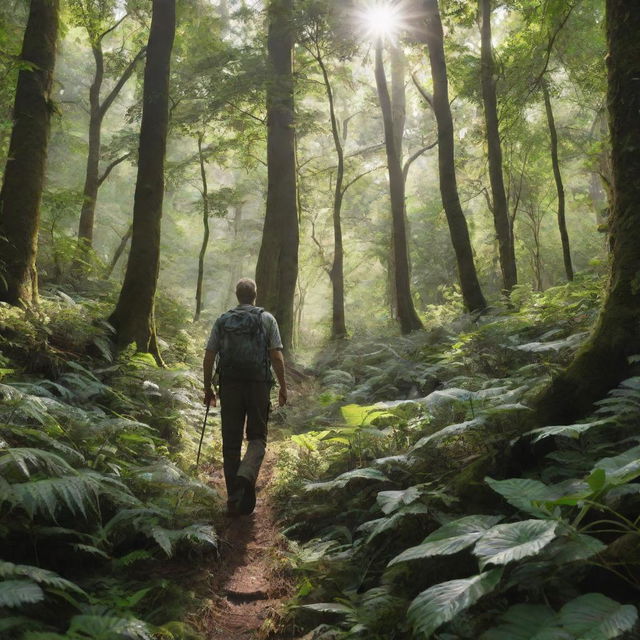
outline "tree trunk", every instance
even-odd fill
[[[546,113],[550,136],[551,146],[551,155],[553,171],[557,191],[558,201],[558,206],[557,217],[562,246],[564,264],[566,276],[568,281],[572,281],[574,277],[571,256],[569,238],[566,224],[565,213],[565,193],[561,174],[560,170],[558,148],[558,139],[549,91],[546,83],[543,79],[542,86]]]
[[[426,12],[426,23],[425,37],[428,49],[433,82],[433,107],[438,129],[438,153],[441,195],[445,212],[456,257],[460,284],[465,307],[470,311],[479,311],[486,308],[486,303],[480,287],[474,263],[468,228],[460,202],[456,178],[453,121],[449,104],[447,71],[444,53],[444,35],[437,0],[424,0]]]
[[[258,292],[258,303],[274,314],[279,323],[285,352],[290,353],[292,346],[294,315],[293,307],[298,268],[299,231],[297,203],[292,55],[293,47],[292,20],[293,0],[270,0],[268,11],[269,23],[267,45],[271,76],[267,86],[267,150],[268,184],[266,211],[262,240],[256,270],[256,280]]]
[[[607,0],[608,82],[608,103],[612,150],[613,197],[610,230],[610,242],[612,249],[611,271],[606,300],[592,335],[565,372],[556,378],[548,390],[538,400],[537,407],[540,420],[549,424],[572,421],[592,410],[594,402],[632,373],[629,357],[640,353],[640,289],[637,284],[640,271],[640,242],[637,235],[640,224],[640,128],[637,123],[640,110],[640,93],[637,88],[637,66],[631,62],[640,60],[640,6],[632,5],[626,0]]]
[[[344,254],[341,219],[341,211],[344,193],[344,153],[335,111],[334,96],[326,67],[319,52],[316,59],[321,69],[327,95],[333,139],[337,157],[337,164],[334,189],[333,214],[334,248],[333,261],[329,273],[332,286],[332,319],[331,336],[332,340],[344,339],[347,335],[345,315],[344,290]]]
[[[29,305],[38,301],[36,260],[41,198],[43,189],[52,107],[50,95],[55,61],[59,14],[59,0],[31,0],[29,16],[23,40],[21,60],[30,64],[30,68],[19,71],[13,114],[14,121],[0,198],[0,232],[2,261],[0,265],[0,299],[13,305]]]
[[[481,79],[487,143],[489,171],[492,196],[492,211],[498,244],[504,294],[508,295],[517,281],[517,275],[514,244],[509,219],[508,207],[504,183],[502,154],[497,107],[496,72],[492,46],[491,11],[491,0],[479,0],[481,21]]]
[[[76,268],[85,257],[87,253],[86,249],[91,248],[93,244],[93,235],[95,208],[99,184],[99,165],[101,145],[101,130],[103,115],[100,108],[100,92],[104,75],[104,62],[101,41],[92,46],[95,63],[95,74],[89,93],[90,115],[89,129],[88,152],[82,205],[78,233],[79,249],[75,264]]]
[[[391,102],[387,85],[382,56],[382,41],[377,40],[375,56],[375,71],[376,83],[383,119],[385,143],[389,180],[393,231],[392,236],[395,267],[395,286],[398,304],[398,317],[402,333],[405,334],[424,328],[415,310],[411,295],[405,220],[405,204],[404,179],[400,160],[396,146]]]
[[[108,172],[101,178],[99,174],[99,164],[101,153],[101,130],[104,117],[126,83],[133,73],[138,62],[145,55],[146,47],[139,51],[123,72],[113,88],[101,104],[100,97],[104,76],[104,59],[102,45],[102,39],[108,31],[96,38],[92,46],[95,63],[94,78],[89,93],[90,115],[89,129],[88,152],[82,205],[78,230],[78,249],[73,266],[74,270],[81,270],[86,266],[85,262],[88,254],[87,250],[93,247],[93,238],[95,219],[95,213],[98,191],[107,176]]]
[[[116,330],[119,347],[135,341],[138,351],[151,353],[160,361],[155,335],[154,302],[159,266],[161,220],[164,189],[164,162],[168,122],[169,75],[171,53],[175,32],[175,0],[153,0],[152,19],[144,77],[143,104],[137,178],[134,202],[132,241],[124,281],[116,307],[109,320]]]
[[[209,226],[209,207],[208,186],[205,168],[205,162],[202,148],[203,134],[200,134],[197,139],[200,168],[202,187],[202,198],[203,206],[202,210],[203,228],[203,238],[199,254],[197,282],[196,289],[196,308],[194,316],[194,321],[198,320],[200,316],[202,305],[202,291],[204,272],[204,261],[208,245],[210,233]]]
[[[122,238],[115,252],[107,270],[104,277],[110,278],[112,274],[129,241],[131,238],[133,229],[133,225],[130,225],[125,233]]]

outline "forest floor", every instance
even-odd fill
[[[211,595],[207,605],[192,622],[206,640],[261,640],[272,637],[285,602],[291,595],[291,585],[283,571],[285,543],[277,525],[268,489],[273,476],[277,455],[272,446],[267,452],[257,485],[257,500],[255,512],[251,516],[226,517],[224,522],[219,524],[220,558],[210,570],[208,589]],[[210,468],[209,481],[222,496],[226,496],[222,468]]]

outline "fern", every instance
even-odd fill
[[[79,586],[51,571],[37,567],[26,565],[18,565],[0,560],[0,577],[4,579],[11,578],[27,578],[36,583],[45,585],[48,587],[84,594],[84,592]]]
[[[45,596],[44,592],[35,582],[28,580],[21,579],[19,580],[5,580],[0,583],[0,607],[13,608],[19,607],[25,604],[30,604],[39,602],[43,600]]]
[[[74,471],[72,467],[62,458],[57,454],[34,448],[20,448],[14,447],[0,452],[0,473],[6,474],[13,467],[19,469],[25,477],[29,478],[31,474],[29,467],[31,467],[38,471],[57,476],[62,476]]]

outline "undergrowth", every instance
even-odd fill
[[[630,378],[597,405],[594,415],[575,425],[533,427],[529,403],[554,371],[565,365],[585,337],[598,307],[600,286],[594,278],[539,294],[517,289],[511,300],[513,307],[384,343],[376,339],[354,341],[340,352],[329,353],[318,363],[322,386],[315,401],[293,415],[292,449],[281,461],[276,492],[292,546],[291,564],[298,581],[298,594],[291,604],[292,624],[315,640],[344,639],[388,640],[397,639],[567,640],[636,637],[640,586],[640,450],[637,426],[640,416],[640,378]]]
[[[127,350],[114,357],[110,341],[111,328],[106,322],[110,300],[95,302],[56,291],[34,311],[27,312],[2,305],[0,315],[0,638],[24,640],[150,638],[191,638],[196,634],[181,621],[195,596],[172,576],[171,564],[197,564],[217,552],[218,539],[214,525],[220,502],[214,490],[196,479],[189,468],[197,441],[197,427],[201,422],[200,383],[183,363],[200,350],[199,344],[182,329],[179,310],[170,305],[165,315],[166,360],[175,364],[159,370],[151,358]]]

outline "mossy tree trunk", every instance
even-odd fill
[[[50,94],[55,61],[59,19],[59,0],[31,0],[29,15],[22,45],[21,60],[26,66],[19,72],[13,113],[14,121],[0,199],[0,299],[13,305],[29,305],[38,301],[36,260],[41,198],[44,183],[51,114],[53,110]]]
[[[405,186],[400,157],[398,153],[391,101],[389,93],[383,64],[382,49],[382,41],[378,40],[375,53],[375,73],[377,90],[382,114],[389,181],[392,221],[392,233],[394,268],[394,282],[397,299],[397,306],[398,318],[402,333],[406,334],[423,328],[422,323],[415,310],[410,288],[409,266],[405,219]]]
[[[169,76],[171,54],[175,32],[175,0],[153,0],[151,24],[144,77],[143,104],[138,163],[138,170],[134,200],[133,225],[131,244],[125,277],[118,301],[110,320],[116,331],[118,346],[124,346],[135,341],[138,351],[152,353],[161,362],[155,335],[154,303],[159,267],[161,222],[164,191],[164,163],[168,122]]]
[[[481,80],[488,155],[489,173],[492,196],[492,211],[498,246],[504,293],[508,295],[517,282],[517,271],[514,245],[504,182],[502,150],[500,136],[497,104],[496,71],[492,43],[491,12],[491,0],[479,0],[479,9],[481,25]]]
[[[262,240],[256,270],[256,280],[258,295],[258,304],[274,314],[280,327],[285,353],[290,353],[292,348],[294,317],[294,300],[298,269],[299,228],[298,219],[294,116],[294,95],[292,59],[293,47],[293,0],[271,0],[268,7],[268,33],[267,44],[269,64],[271,73],[267,83],[267,151],[268,185],[266,211]]]
[[[610,221],[611,271],[606,300],[593,333],[566,371],[559,375],[537,401],[537,410],[540,421],[548,423],[557,422],[566,423],[586,414],[592,409],[593,403],[631,374],[629,357],[640,353],[640,179],[640,128],[637,123],[640,110],[640,93],[637,79],[640,68],[640,6],[627,0],[606,0],[608,55],[608,105],[611,139],[613,188],[612,209]]]
[[[438,0],[424,0],[424,5],[426,21],[425,38],[427,44],[433,83],[433,91],[432,104],[437,123],[440,190],[456,258],[460,285],[465,306],[470,311],[479,311],[486,308],[486,302],[480,287],[474,262],[468,227],[461,205],[458,192],[455,165],[454,133],[452,116],[449,102],[447,69],[444,51],[444,37],[439,8]]]

